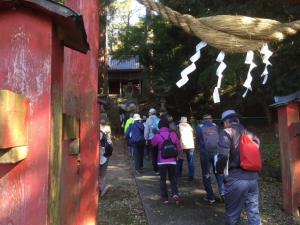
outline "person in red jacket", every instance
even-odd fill
[[[182,151],[181,147],[180,142],[175,132],[169,129],[169,122],[165,119],[161,119],[158,124],[159,132],[155,134],[151,141],[151,144],[158,147],[158,165],[160,176],[160,183],[161,195],[163,204],[168,204],[168,193],[166,181],[167,174],[171,183],[172,197],[176,204],[179,204],[179,199],[177,183],[176,166],[177,157],[172,157],[166,159],[162,158],[162,150],[163,144],[169,137],[173,144],[175,144],[177,149],[178,153]]]

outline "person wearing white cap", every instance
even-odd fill
[[[183,151],[186,155],[188,166],[188,173],[189,179],[191,182],[194,178],[194,169],[195,171],[194,164],[194,146],[195,148],[194,139],[194,131],[190,124],[188,123],[187,118],[187,117],[182,116],[179,124],[179,128],[180,140]],[[181,174],[182,176],[183,159],[179,159],[177,163],[177,174],[180,178]]]
[[[140,115],[136,113],[133,116],[134,123],[128,128],[128,133],[127,131],[126,136],[129,140],[130,145],[131,144],[133,148],[134,162],[136,174],[140,174],[142,172],[143,168],[144,147],[145,143],[144,134],[144,126],[141,119]]]
[[[248,219],[248,224],[255,225],[260,225],[259,200],[258,172],[245,170],[241,168],[239,150],[241,135],[247,132],[253,141],[259,146],[259,139],[254,135],[249,133],[240,123],[240,115],[234,110],[230,109],[223,112],[221,118],[224,124],[224,129],[220,134],[218,148],[218,153],[216,164],[217,173],[224,173],[225,177],[225,196],[224,194],[225,207],[226,225],[235,225],[239,223],[241,211],[244,207],[246,211]]]
[[[156,115],[156,111],[154,108],[150,108],[149,112],[149,116],[144,124],[145,127],[144,132],[144,137],[146,141],[147,149],[147,153],[151,152],[152,160],[152,164],[154,172],[158,175],[159,174],[158,170],[158,166],[157,162],[158,158],[158,151],[157,147],[153,147],[151,144],[151,141],[154,136],[158,131],[159,130],[158,125],[158,124],[160,120]]]

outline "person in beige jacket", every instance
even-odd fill
[[[194,131],[191,125],[187,122],[187,117],[181,117],[181,119],[178,126],[179,126],[179,130],[181,146],[183,150],[183,154],[187,154],[186,155],[188,166],[188,173],[189,179],[191,182],[194,178],[194,170],[195,172],[194,163],[194,150],[195,146],[194,139]],[[179,178],[182,174],[183,161],[183,157],[179,157],[178,161],[177,162],[177,175]]]

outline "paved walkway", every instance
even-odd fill
[[[109,191],[100,201],[99,220],[98,224],[105,225],[197,225],[209,225],[224,224],[223,216],[224,212],[224,206],[221,202],[210,205],[202,199],[205,195],[200,182],[200,171],[196,171],[196,179],[190,183],[185,176],[187,167],[184,163],[183,179],[182,177],[179,183],[179,191],[181,198],[181,203],[178,207],[174,202],[170,202],[169,205],[163,205],[160,197],[159,180],[159,176],[155,175],[152,169],[152,165],[150,160],[144,160],[144,172],[140,175],[133,175],[133,159],[129,160],[125,143],[122,138],[114,141],[114,151],[109,163],[108,173],[106,178],[107,182],[111,187]],[[199,168],[199,158],[197,154],[196,168]]]
[[[179,183],[179,190],[181,197],[181,203],[178,207],[173,203],[166,205],[162,205],[160,197],[159,182],[159,177],[152,172],[151,161],[145,160],[144,174],[134,176],[132,166],[133,161],[128,159],[126,146],[124,140],[122,138],[114,140],[114,151],[109,163],[109,167],[107,177],[107,182],[111,187],[110,191],[101,199],[99,211],[100,217],[99,225],[198,225],[224,225],[224,206],[221,202],[213,205],[208,205],[203,199],[205,195],[200,178],[200,162],[198,153],[196,156],[196,176],[193,182],[188,181],[186,177],[187,174],[186,161],[184,163],[184,176]],[[260,181],[261,208],[262,224],[265,225],[300,225],[300,221],[295,221],[289,216],[282,211],[281,201],[280,183],[265,178]],[[244,225],[248,223],[244,221],[240,224]]]
[[[209,225],[224,224],[224,203],[215,203],[211,205],[204,201],[205,193],[200,182],[200,174],[199,157],[197,154],[196,167],[199,171],[196,171],[196,176],[194,181],[188,181],[186,168],[187,170],[186,160],[184,165],[185,169],[183,174],[184,176],[180,179],[178,187],[181,199],[181,203],[178,207],[174,202],[170,202],[169,205],[163,205],[160,197],[159,180],[159,176],[155,175],[152,170],[152,166],[150,160],[145,160],[144,171],[141,175],[136,175],[136,179],[139,191],[147,217],[149,225],[202,225]]]

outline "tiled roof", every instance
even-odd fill
[[[139,59],[137,55],[136,57],[132,57],[125,60],[111,59],[113,58],[109,57],[109,70],[134,70],[141,69],[140,66]]]
[[[299,102],[300,100],[300,90],[292,94],[285,96],[275,96],[274,99],[275,103],[270,106],[272,107],[279,107],[285,105],[286,105],[291,102]]]

